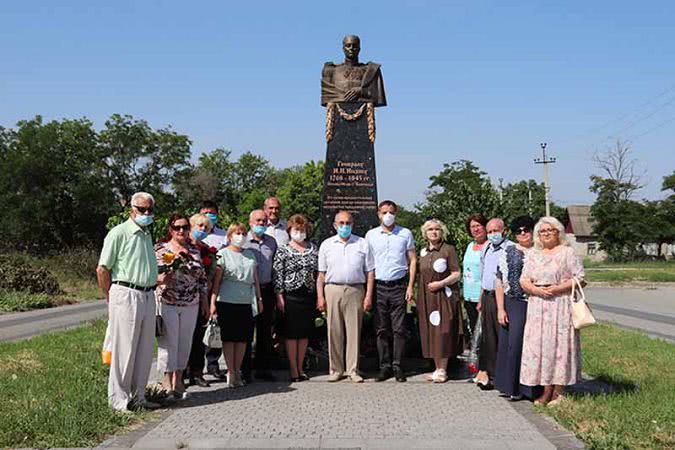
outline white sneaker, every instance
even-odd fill
[[[345,378],[343,374],[342,373],[334,372],[329,375],[327,379],[328,382],[337,382]]]

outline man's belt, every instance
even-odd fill
[[[115,284],[132,289],[146,292],[155,290],[156,286],[152,286],[148,287],[137,285],[123,281],[116,280],[111,282],[113,283],[111,284]]]
[[[389,286],[397,286],[407,284],[407,277],[403,277],[396,280],[384,281],[386,280],[376,280],[376,284],[378,285]]]

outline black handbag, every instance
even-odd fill
[[[165,327],[163,319],[160,313],[159,307],[159,303],[158,302],[156,309],[155,333],[155,336],[158,337],[163,336],[165,332]]]

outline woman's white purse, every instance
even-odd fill
[[[595,324],[596,322],[591,310],[585,300],[585,294],[579,281],[576,277],[572,279],[573,283],[570,301],[571,299],[571,311],[573,324],[575,329],[581,329]],[[579,297],[577,300],[576,289],[578,287]]]

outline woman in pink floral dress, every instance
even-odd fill
[[[581,261],[567,241],[562,223],[552,217],[542,217],[536,225],[534,231],[535,248],[526,257],[520,282],[523,290],[530,295],[528,305],[521,364],[520,383],[529,386],[543,385],[545,391],[534,403],[554,405],[563,400],[564,386],[574,384],[581,380],[581,361],[579,335],[573,324],[571,314],[571,291],[574,277],[583,283],[584,271]]]

